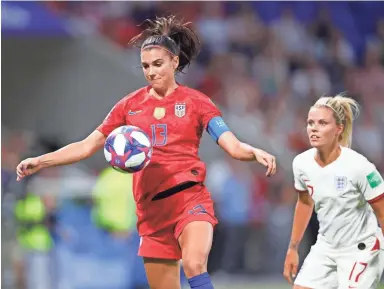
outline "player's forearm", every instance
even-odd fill
[[[313,202],[303,202],[299,199],[297,202],[295,210],[292,231],[291,238],[289,246],[289,249],[296,250],[298,250],[299,245],[303,237],[311,217],[313,210]]]
[[[255,148],[245,143],[239,142],[237,144],[230,154],[235,159],[243,161],[252,161],[256,160],[255,156],[256,152],[255,153],[256,149]]]
[[[45,154],[39,157],[38,156],[40,167],[44,168],[56,166],[72,164],[87,158],[92,155],[92,151],[82,142],[78,142],[72,143],[58,150],[51,153]]]
[[[380,218],[382,219],[379,219],[379,223],[383,234],[384,236],[384,218]]]

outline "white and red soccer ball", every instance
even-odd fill
[[[110,133],[107,138],[104,145],[104,154],[107,161],[113,168],[121,172],[128,173],[135,173],[145,168],[149,164],[152,154],[152,147],[151,142],[148,136],[144,131],[137,127],[128,125],[117,128]]]

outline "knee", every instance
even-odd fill
[[[183,259],[183,263],[182,261],[184,271],[186,276],[188,279],[201,274],[205,272],[207,272],[207,258],[208,257],[203,254],[199,254],[201,255],[186,256]]]

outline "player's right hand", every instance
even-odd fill
[[[285,261],[284,268],[284,272],[283,274],[285,278],[291,284],[293,284],[292,276],[294,279],[296,276],[298,267],[299,259],[298,251],[293,249],[288,249],[288,250]]]
[[[256,160],[267,168],[266,176],[273,176],[276,172],[276,158],[272,155],[260,149],[256,149],[255,148],[254,153]]]
[[[17,166],[16,170],[17,176],[17,181],[19,181],[23,179],[25,177],[33,174],[37,172],[41,169],[41,165],[39,159],[37,158],[29,158],[24,160]]]

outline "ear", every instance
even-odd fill
[[[344,126],[345,125],[341,124],[337,126],[337,133],[339,136],[343,133],[344,127]]]
[[[179,63],[179,58],[178,56],[174,56],[172,60],[172,64],[175,71],[176,71],[177,67],[178,69]]]

